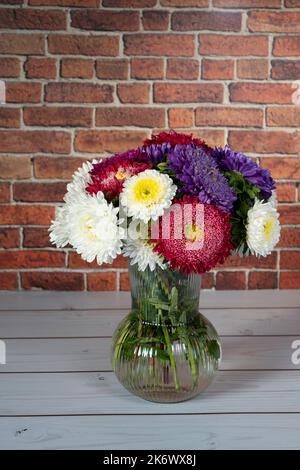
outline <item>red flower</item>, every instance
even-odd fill
[[[177,144],[189,144],[193,143],[197,146],[201,146],[205,145],[204,140],[192,137],[192,134],[184,134],[178,133],[174,131],[168,132],[161,132],[155,135],[152,135],[151,139],[146,139],[144,142],[144,146],[148,146],[152,144],[157,144],[170,143],[173,147]]]
[[[172,269],[178,269],[188,273],[196,272],[200,274],[204,273],[215,267],[217,263],[222,263],[229,256],[233,246],[231,242],[229,216],[215,206],[208,204],[200,204],[197,198],[186,196],[180,201],[175,201],[171,207],[169,212],[165,213],[156,224],[152,227],[152,237],[151,241],[155,244],[154,251],[161,255],[169,262]]]
[[[100,162],[95,164],[90,172],[92,181],[88,184],[86,191],[91,194],[95,194],[102,191],[107,199],[111,201],[119,195],[122,190],[125,180],[133,175],[135,175],[147,169],[152,168],[152,166],[147,156],[139,149],[135,150],[132,150],[122,154],[117,154]]]

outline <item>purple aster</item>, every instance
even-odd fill
[[[164,161],[166,154],[168,154],[171,149],[172,149],[172,145],[170,143],[166,142],[167,143],[159,144],[152,144],[148,146],[143,146],[143,151],[145,152],[152,162],[152,163],[156,165]]]
[[[182,189],[184,193],[193,196],[198,196],[201,203],[210,203],[215,205],[219,208],[226,212],[231,212],[236,199],[236,195],[229,185],[228,181],[219,170],[216,160],[207,152],[205,148],[197,147],[191,143],[186,145],[176,145],[174,149],[170,151],[168,159],[169,162],[168,167],[175,173],[176,177],[182,184]]]
[[[272,191],[275,187],[275,183],[268,169],[263,169],[249,157],[239,152],[234,152],[227,146],[224,149],[215,147],[213,154],[219,167],[223,171],[236,171],[242,174],[247,181],[259,188],[264,199],[269,199],[272,194]]]

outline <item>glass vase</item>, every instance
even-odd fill
[[[187,400],[197,395],[210,384],[219,365],[221,354],[220,342],[216,331],[212,324],[198,311],[201,277],[195,274],[187,274],[174,270],[157,268],[153,271],[147,270],[141,273],[135,265],[129,267],[129,273],[131,286],[132,308],[130,312],[118,327],[113,337],[112,352],[112,361],[113,369],[118,379],[125,388],[134,394],[147,400],[158,402],[177,402]]]

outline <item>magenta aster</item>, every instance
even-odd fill
[[[152,168],[149,158],[146,154],[139,149],[135,150],[131,150],[125,153],[117,154],[94,165],[90,172],[92,181],[87,186],[86,191],[91,194],[96,194],[100,191],[102,191],[107,199],[111,201],[118,197],[122,190],[124,182],[130,177],[144,171],[144,170]]]
[[[155,244],[154,251],[165,258],[169,262],[172,269],[178,269],[188,273],[196,272],[201,274],[215,267],[217,263],[222,263],[229,255],[233,247],[231,241],[230,233],[231,227],[229,220],[229,216],[215,206],[208,204],[199,204],[198,199],[186,196],[180,201],[176,201],[177,206],[176,210],[172,211],[173,204],[170,212],[163,215],[157,225],[153,227],[152,232],[156,236],[150,240]],[[165,237],[162,227],[166,229],[166,224],[170,224],[170,237]],[[201,206],[203,213],[202,223],[196,215],[196,211]],[[186,204],[192,205],[192,210],[186,211]],[[178,227],[181,227],[181,237],[178,236]]]

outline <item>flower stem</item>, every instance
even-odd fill
[[[178,381],[176,365],[174,356],[172,351],[172,347],[168,330],[166,326],[164,325],[162,325],[162,330],[164,334],[165,339],[168,353],[169,354],[171,369],[172,367],[173,372],[175,387],[176,391],[177,390],[181,389]]]

